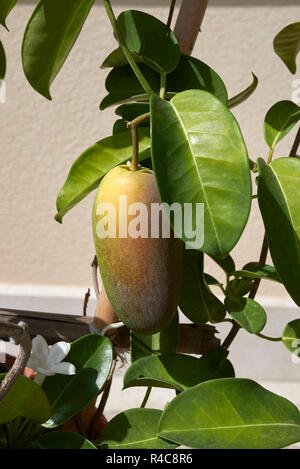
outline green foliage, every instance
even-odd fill
[[[40,0],[35,9],[27,25],[24,35],[22,47],[22,57],[23,67],[25,75],[32,87],[46,98],[51,99],[50,91],[50,87],[69,54],[79,34],[89,12],[94,3],[94,0],[78,0],[75,2],[71,0]]]
[[[3,449],[5,448],[10,449],[28,449],[32,448],[43,434],[44,430],[42,426],[38,424],[31,420],[25,418],[19,417],[7,423],[3,424],[0,428],[0,448]],[[1,442],[1,428],[5,437]]]
[[[250,298],[239,298],[230,296],[225,299],[225,305],[228,311],[235,321],[242,327],[250,333],[254,334],[258,334],[264,327],[267,320],[267,316],[265,311],[259,303],[254,300]]]
[[[131,136],[129,130],[118,134],[117,136],[108,137],[101,140],[82,153],[72,166],[65,182],[57,197],[57,214],[55,218],[60,223],[64,215],[92,191],[97,188],[105,174],[115,166],[126,162],[131,158],[132,150]],[[140,140],[140,150],[139,159],[142,161],[150,156],[150,141],[148,129],[143,129],[139,132]]]
[[[153,166],[161,198],[163,202],[180,204],[184,215],[188,217],[193,230],[197,230],[195,209],[192,214],[185,213],[185,203],[203,203],[205,207],[204,214],[204,238],[203,245],[198,247],[205,252],[221,258],[226,256],[236,244],[247,222],[251,201],[251,179],[246,147],[236,120],[224,104],[208,92],[197,90],[190,90],[177,94],[169,103],[154,95],[151,100],[151,112],[152,152]],[[175,234],[191,245],[191,238],[185,234],[183,225],[181,232]]]
[[[92,443],[81,435],[72,432],[66,431],[54,431],[46,434],[39,440],[38,445],[39,448],[48,449],[97,449]]]
[[[79,339],[72,343],[70,352],[65,360],[76,365],[76,374],[70,376],[57,374],[46,378],[43,384],[43,388],[49,400],[51,407],[51,413],[50,418],[44,423],[44,427],[51,428],[57,427],[75,415],[88,405],[99,393],[107,380],[112,364],[113,355],[111,343],[107,338],[94,334],[90,334]]]
[[[9,391],[0,402],[0,424],[11,421],[18,417],[25,417],[39,423],[41,423],[48,419],[50,415],[50,406],[47,398],[41,387],[29,379],[23,376],[19,376]],[[0,376],[0,381],[4,379],[5,373]]]
[[[8,30],[6,23],[6,20],[8,16],[11,11],[15,6],[16,5],[18,0],[1,0],[0,5],[0,24],[3,26]]]
[[[224,351],[219,351],[217,357],[215,353],[206,355],[199,359],[194,357],[182,354],[173,354],[158,356],[147,356],[140,359],[132,364],[125,374],[124,379],[124,388],[136,386],[148,386],[174,389],[178,391],[183,391],[201,382],[227,376],[234,376],[234,372],[231,364],[226,358],[229,352]]]
[[[267,113],[265,118],[264,125],[264,132],[265,140],[268,146],[272,149],[274,149],[281,139],[285,137],[289,131],[293,128],[300,119],[300,107],[291,101],[280,101],[272,106]]]
[[[300,269],[300,213],[299,209],[300,199],[299,189],[300,179],[300,160],[295,158],[280,158],[273,161],[269,166],[261,159],[258,160],[259,175],[258,188],[258,200],[266,231],[271,255],[275,268],[288,292],[297,305],[300,305],[300,291],[299,287]]]
[[[0,80],[2,80],[5,78],[6,70],[6,57],[4,48],[2,43],[0,40]]]
[[[278,282],[282,282],[280,278],[274,267],[269,265],[265,265],[261,266],[258,262],[252,262],[245,265],[242,270],[237,270],[231,273],[233,276],[238,277],[254,279],[266,279]]]
[[[296,63],[296,59],[297,55],[300,50],[300,22],[295,22],[285,27],[278,33],[274,39],[273,44],[274,49],[277,54],[282,60],[292,74],[295,74],[297,68]]]
[[[222,302],[212,293],[207,284],[204,276],[203,263],[203,253],[193,249],[185,249],[183,257],[183,265],[181,291],[179,305],[183,313],[193,322],[200,325],[208,321],[215,322],[222,321],[226,314],[226,310]]]
[[[235,96],[230,99],[229,99],[227,104],[229,108],[232,108],[240,104],[250,97],[256,89],[258,84],[258,79],[254,73],[252,73],[253,79],[252,83],[244,90]]]
[[[158,435],[178,444],[201,449],[266,449],[281,448],[300,440],[300,414],[298,409],[287,400],[268,391],[253,381],[247,379],[226,378],[213,380],[202,383],[178,395],[168,406],[160,419]]]
[[[169,449],[176,448],[178,445],[160,438],[157,435],[157,430],[159,421],[162,414],[162,410],[141,408],[139,409],[130,409],[119,414],[110,421],[101,434],[101,438],[96,444],[98,448],[103,449]]]
[[[131,121],[140,115],[144,114],[149,112],[149,104],[147,103],[140,103],[136,102],[138,103],[130,103],[124,104],[118,107],[115,111],[116,114],[121,117],[125,120],[130,122]],[[145,125],[149,126],[149,122],[146,121],[143,125]]]
[[[179,317],[177,312],[174,317],[170,325],[165,329],[155,334],[150,334],[146,335],[130,331],[130,343],[131,361],[132,363],[141,358],[145,356],[152,355],[159,355],[164,354],[175,353],[178,345],[179,333],[178,327],[179,325]]]
[[[284,330],[282,335],[282,339],[284,344],[290,351],[298,356],[300,356],[300,319],[296,319],[288,323]]]

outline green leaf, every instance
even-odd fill
[[[28,449],[33,447],[42,436],[44,432],[43,426],[23,417],[19,417],[4,425],[6,429],[6,433],[8,437],[8,441],[9,449]]]
[[[0,5],[0,24],[6,28],[8,30],[6,23],[6,20],[8,16],[11,11],[15,6],[18,0],[1,0]]]
[[[117,20],[117,24],[129,50],[138,56],[140,60],[159,73],[170,73],[176,68],[180,59],[180,50],[178,42],[174,34],[169,27],[155,17],[141,11],[133,10],[122,11]]]
[[[105,59],[100,68],[102,69],[109,68],[113,68],[128,65],[128,62],[120,46],[116,49],[110,53],[106,59]],[[141,59],[135,54],[133,54],[136,63],[140,63]]]
[[[35,9],[27,25],[24,35],[22,47],[22,59],[24,72],[28,80],[32,87],[46,98],[51,99],[50,91],[50,87],[69,54],[94,3],[94,0],[63,0],[40,0]]]
[[[255,90],[256,90],[258,83],[258,79],[254,73],[252,73],[253,79],[252,83],[244,90],[235,96],[230,99],[229,99],[227,104],[229,108],[232,108],[240,104],[250,97]]]
[[[0,80],[4,80],[6,73],[6,57],[4,48],[2,43],[0,40]]]
[[[156,435],[159,421],[162,414],[161,410],[145,408],[141,408],[137,409],[130,409],[119,414],[110,421],[104,428],[101,435],[101,439],[96,444],[99,449],[116,449],[120,450],[129,449],[170,449],[175,448],[179,445],[172,443],[160,438]]]
[[[179,391],[183,391],[204,381],[227,376],[234,376],[234,372],[230,363],[226,358],[229,352],[221,351],[221,356],[219,356],[219,362],[217,365],[210,362],[211,358],[205,355],[199,359],[194,357],[182,354],[173,354],[158,356],[146,356],[134,362],[127,370],[124,377],[124,389],[136,386],[148,386],[174,389]]]
[[[130,341],[131,361],[132,363],[141,358],[152,354],[157,355],[164,354],[175,353],[178,345],[179,337],[179,317],[177,312],[169,326],[165,329],[155,334],[146,335],[137,333],[130,331]]]
[[[130,131],[126,131],[115,136],[104,138],[83,152],[73,164],[65,182],[57,197],[57,214],[55,218],[58,222],[62,222],[63,216],[92,191],[98,187],[103,176],[115,166],[126,162],[132,157],[132,141]],[[140,150],[139,157],[140,161],[142,161],[150,156],[150,146],[149,129],[140,129],[139,136],[139,146]]]
[[[281,279],[273,266],[267,265],[262,266],[256,262],[252,262],[245,265],[242,270],[237,270],[231,273],[233,276],[238,277],[255,279],[259,278],[263,279],[267,279],[281,283]]]
[[[270,251],[274,266],[288,292],[297,305],[300,306],[300,290],[299,286],[300,270],[300,213],[299,209],[300,201],[300,195],[299,191],[300,183],[300,160],[296,158],[280,158],[273,161],[269,167],[262,159],[258,160],[259,177],[258,184],[258,200],[266,231]]]
[[[119,106],[115,111],[115,113],[127,121],[130,122],[137,117],[141,115],[149,112],[149,104],[147,103],[129,103]],[[145,125],[149,126],[149,122],[147,122],[143,125]]]
[[[54,431],[48,433],[42,437],[38,444],[40,448],[47,449],[97,449],[91,442],[79,434],[68,431]]]
[[[180,92],[189,89],[201,89],[209,92],[217,97],[225,104],[227,104],[228,97],[226,87],[222,79],[213,69],[203,62],[193,57],[185,55],[181,55],[181,58],[177,68],[171,74],[167,76],[167,90],[170,92]]]
[[[121,133],[125,132],[128,130],[126,121],[122,119],[118,119],[114,124],[113,129],[113,136],[114,136]]]
[[[274,50],[277,54],[282,60],[292,74],[296,74],[296,59],[297,55],[300,50],[300,22],[296,22],[291,24],[290,24],[284,28],[278,33],[274,39],[273,44]]]
[[[284,138],[288,133],[296,124],[300,119],[300,107],[291,101],[279,101],[271,107],[267,113],[265,118],[264,125],[264,134],[265,140],[268,146],[272,149],[274,149],[278,142]]]
[[[230,255],[227,255],[224,259],[220,259],[214,256],[210,256],[221,268],[227,275],[231,275],[232,273],[235,269],[235,265],[234,261]]]
[[[39,423],[45,422],[50,415],[50,406],[47,398],[41,387],[29,379],[23,376],[19,376],[9,391],[0,402],[0,423],[8,422],[18,417],[25,417]],[[4,379],[5,373],[0,376],[0,382]]]
[[[259,303],[254,300],[250,298],[239,298],[230,296],[225,299],[225,305],[228,311],[235,321],[243,328],[250,333],[254,334],[258,334],[264,327],[267,320],[267,316],[265,311]]]
[[[111,70],[106,79],[105,85],[108,95],[100,102],[100,109],[103,110],[111,106],[132,101],[144,101],[149,99],[139,81],[129,65],[125,65]],[[159,93],[160,83],[159,75],[154,71],[145,65],[140,63],[140,69],[151,87],[155,92]]]
[[[296,319],[288,323],[285,328],[282,335],[282,339],[284,344],[292,353],[298,355],[296,356],[300,356],[300,319]]]
[[[247,151],[238,125],[234,117],[224,104],[211,94],[201,90],[188,90],[178,94],[169,102],[152,95],[151,102],[152,156],[154,170],[160,195],[163,202],[180,204],[183,214],[183,218],[194,232],[201,235],[193,240],[191,234],[186,235],[183,222],[181,231],[174,227],[176,235],[191,245],[207,253],[221,258],[225,257],[235,245],[240,237],[247,221],[251,202],[251,179]],[[203,220],[196,215],[197,204],[204,204],[204,242],[201,234]],[[194,210],[188,210],[184,204],[188,203]]]
[[[76,370],[76,374],[70,376],[57,374],[46,378],[43,384],[43,389],[48,397],[51,407],[51,416],[43,425],[48,428],[53,428],[63,423],[79,412],[84,408],[97,396],[107,380],[112,365],[113,355],[111,343],[107,338],[94,334],[84,336],[72,343],[70,352],[64,361],[75,364]]]
[[[220,282],[215,278],[209,274],[205,273],[204,274],[204,278],[205,282],[209,285],[222,285],[222,283]]]
[[[189,249],[184,249],[182,274],[181,293],[180,295],[179,306],[183,313],[194,323],[200,325],[208,321],[215,322],[223,320],[226,314],[226,309],[222,302],[212,293],[207,284],[204,277],[203,262],[203,254],[197,250]]]
[[[159,426],[159,436],[189,447],[201,449],[275,449],[287,446],[300,440],[300,414],[298,409],[289,401],[265,389],[253,381],[247,379],[223,378],[202,383],[180,394],[168,405],[161,418]]]

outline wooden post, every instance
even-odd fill
[[[208,0],[183,0],[181,6],[178,16],[174,31],[176,37],[179,43],[181,48],[181,52],[187,55],[191,55],[201,26],[208,3]]]

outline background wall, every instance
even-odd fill
[[[96,141],[111,134],[112,124],[116,118],[112,109],[100,112],[98,106],[105,93],[104,84],[107,72],[99,69],[99,65],[116,44],[101,1],[97,0],[76,44],[52,88],[53,101],[49,102],[34,91],[27,82],[23,74],[20,56],[21,41],[25,26],[34,7],[34,1],[21,0],[8,19],[10,34],[1,29],[0,38],[6,49],[8,59],[7,84],[7,103],[0,105],[1,138],[0,143],[0,178],[1,182],[0,227],[1,236],[0,305],[81,314],[82,295],[91,284],[90,264],[94,253],[91,226],[92,194],[66,215],[62,225],[54,221],[56,196],[66,177],[71,164],[80,153]],[[268,151],[263,138],[262,125],[265,114],[272,104],[281,99],[291,99],[294,79],[272,50],[272,38],[286,25],[297,20],[300,15],[299,0],[210,0],[202,28],[193,54],[212,66],[223,78],[228,88],[229,96],[235,95],[251,83],[251,70],[259,77],[259,88],[248,101],[233,110],[240,123],[251,158],[266,156]],[[259,373],[269,379],[287,379],[295,374],[295,364],[284,365],[290,359],[283,349],[278,359],[282,365],[277,370],[273,355],[260,350],[261,340],[241,334],[233,350],[240,362],[242,374],[252,373],[251,363],[262,357]],[[264,282],[260,292],[260,298],[275,317],[267,332],[279,335],[285,323],[299,314],[280,285]],[[262,222],[254,199],[250,220],[239,245],[234,251],[238,267],[258,258],[263,232]],[[130,8],[142,9],[163,20],[167,18],[169,0],[120,1],[112,0],[117,12]],[[276,156],[283,156],[288,153],[295,134],[294,130],[278,147]],[[209,263],[209,270],[217,274],[217,268]],[[267,375],[272,364],[273,372]]]

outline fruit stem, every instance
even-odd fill
[[[131,170],[133,171],[137,171],[138,169],[138,160],[139,150],[138,131],[138,127],[136,126],[132,126],[131,130],[132,140],[132,159]]]
[[[117,40],[128,62],[135,74],[146,93],[150,97],[154,93],[151,87],[135,61],[132,54],[127,47],[126,42],[120,30],[115,16],[109,0],[103,0],[104,4],[108,17],[110,21]]]

